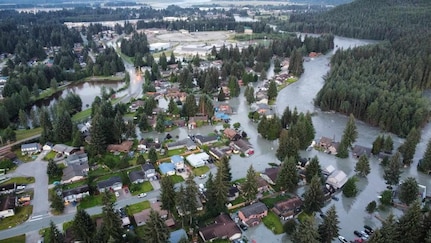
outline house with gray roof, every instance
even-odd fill
[[[108,190],[111,190],[116,191],[121,189],[122,187],[122,181],[120,177],[119,176],[115,176],[105,180],[101,181],[97,183],[97,187],[99,191],[100,192],[104,192]]]
[[[156,171],[154,166],[152,166],[154,165],[150,163],[146,163],[141,166],[144,173],[146,179],[149,180],[153,180],[156,175]]]
[[[207,136],[199,135],[195,135],[195,142],[200,145],[209,145],[217,142],[218,140],[218,136],[216,135]]]
[[[69,165],[84,163],[88,162],[88,157],[87,153],[74,153],[66,158],[65,160],[68,166]]]
[[[39,143],[31,143],[27,144],[22,144],[21,147],[21,153],[24,155],[28,154],[28,155],[37,153],[41,152],[42,147],[41,146]]]
[[[197,146],[196,145],[191,138],[188,138],[174,142],[166,144],[167,151],[168,150],[173,150],[178,149],[185,148],[188,150],[192,150],[196,149]]]
[[[81,162],[83,163],[78,163],[70,165],[63,169],[63,174],[61,182],[64,184],[66,184],[77,181],[82,180],[87,176],[89,169],[89,167],[88,162]]]
[[[261,220],[261,218],[265,217],[267,215],[268,209],[266,205],[261,202],[257,202],[250,205],[240,209],[238,212],[238,216],[242,221],[244,223],[249,226],[254,226],[259,224]]]
[[[83,198],[90,195],[89,191],[89,187],[87,185],[83,185],[81,186],[67,190],[63,190],[62,193],[63,199],[65,203],[69,203],[79,201]]]
[[[128,176],[132,184],[139,184],[144,182],[145,181],[146,181],[145,173],[141,170],[139,171],[131,171]]]

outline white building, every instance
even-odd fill
[[[189,163],[192,166],[196,168],[196,167],[200,167],[205,165],[210,158],[210,157],[207,153],[203,152],[202,153],[192,154],[186,157],[186,159]]]

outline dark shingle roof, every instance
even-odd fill
[[[241,209],[240,210],[246,218],[250,217],[250,216],[255,214],[259,214],[263,213],[263,212],[268,210],[268,209],[265,204],[261,202],[257,202],[257,203],[252,204]]]

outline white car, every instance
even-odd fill
[[[340,235],[341,236],[338,236],[339,241],[343,243],[348,243],[348,242],[344,237]]]
[[[142,193],[138,195],[138,198],[143,198],[147,196],[147,194],[146,193]]]
[[[18,185],[16,188],[16,190],[24,190],[26,187],[26,185]]]
[[[120,196],[119,192],[115,192],[115,196],[118,197]]]

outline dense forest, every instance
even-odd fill
[[[324,33],[328,32],[349,37],[384,40],[378,44],[346,50],[337,51],[331,61],[332,68],[326,79],[325,85],[318,94],[314,102],[324,110],[333,110],[347,114],[352,113],[358,118],[387,131],[393,132],[401,136],[406,136],[412,127],[417,127],[426,122],[429,115],[429,102],[421,93],[431,87],[431,47],[429,43],[431,36],[431,2],[422,0],[400,1],[385,0],[381,1],[359,0],[347,5],[343,5],[333,10],[320,15],[292,15],[290,29],[298,31]]]

